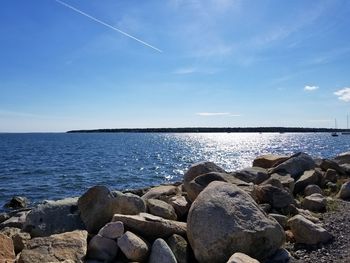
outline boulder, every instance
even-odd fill
[[[327,202],[326,198],[321,194],[317,193],[315,193],[305,197],[302,201],[302,207],[311,211],[316,212],[323,212],[326,210]]]
[[[19,209],[26,208],[29,203],[28,199],[24,197],[18,196],[14,196],[11,200],[4,205],[5,208],[12,209]]]
[[[315,166],[315,162],[312,158],[312,157],[305,153],[300,152],[291,156],[291,157],[286,160],[278,165],[270,169],[269,172],[270,174],[274,173],[285,174],[289,174],[292,178],[296,178],[303,174],[305,171],[313,169]]]
[[[300,243],[310,245],[314,245],[320,243],[325,243],[331,240],[332,239],[332,235],[319,225],[314,223],[300,215],[296,215],[288,220],[288,224],[292,232],[297,243]]]
[[[117,242],[111,239],[103,237],[98,234],[97,233],[90,241],[88,245],[88,252],[87,254],[88,258],[105,262],[110,262],[114,260],[117,254],[118,250]]]
[[[157,186],[150,189],[142,196],[142,199],[146,200],[149,199],[159,199],[165,201],[166,201],[170,198],[181,193],[181,191],[179,187],[174,185],[160,185],[162,186]]]
[[[70,262],[82,263],[86,254],[87,248],[87,231],[79,231],[67,232],[65,233],[52,235],[48,237],[40,237],[32,239],[26,243],[26,248],[22,250],[18,262],[19,263],[46,262],[61,262],[66,260],[70,260]]]
[[[110,222],[114,214],[137,214],[146,211],[146,206],[144,202],[141,198],[136,195],[129,193],[124,194],[118,191],[112,192],[105,186],[94,186],[81,196],[78,201],[78,207],[81,214],[81,218],[85,225],[89,233],[97,233],[99,229],[109,222]]]
[[[0,213],[0,224],[9,219],[10,217],[11,216],[7,213]]]
[[[226,262],[231,255],[236,252],[240,252],[245,253],[257,259],[264,259],[271,255],[284,243],[285,237],[284,231],[277,221],[269,218],[265,214],[254,201],[251,196],[236,186],[225,182],[211,182],[199,195],[192,205],[188,216],[187,225],[187,235],[196,258],[200,262]]]
[[[252,258],[245,254],[239,252],[235,252],[228,260],[227,263],[259,263],[259,261],[253,258]]]
[[[336,162],[340,165],[345,164],[350,164],[350,152],[345,152],[343,153],[342,153],[335,157],[334,160]]]
[[[191,262],[190,257],[190,248],[185,238],[176,234],[175,234],[171,236],[166,240],[167,243],[174,255],[177,260],[178,263],[189,263]]]
[[[324,184],[326,184],[328,182],[336,183],[338,179],[338,175],[336,170],[332,169],[327,169],[324,175]]]
[[[323,171],[327,171],[328,169],[332,169],[336,171],[339,174],[345,174],[345,170],[336,162],[331,160],[326,159],[322,159],[322,160],[319,166]]]
[[[183,178],[184,184],[184,189],[187,191],[189,183],[194,179],[199,176],[203,174],[206,174],[212,172],[222,173],[226,173],[226,171],[222,168],[218,166],[212,162],[200,162],[192,165],[189,169],[184,175],[184,180]]]
[[[66,198],[66,199],[55,201],[47,201],[44,203],[39,205],[33,209],[31,211],[27,216],[26,221],[24,228],[26,231],[30,233],[32,237],[49,236],[53,234],[68,232],[85,228],[80,218],[77,205],[77,198]]]
[[[192,181],[187,184],[187,195],[189,200],[193,202],[201,191],[207,187],[207,185],[214,181],[221,181],[230,183],[241,186],[249,186],[249,184],[237,178],[232,174],[214,172],[210,172],[210,173],[203,174],[198,176],[192,180]]]
[[[336,195],[340,198],[344,200],[349,200],[350,198],[350,181],[346,182],[341,186],[341,187],[338,194]]]
[[[151,239],[155,239],[159,237],[163,238],[167,238],[173,234],[178,234],[182,236],[186,236],[186,223],[171,220],[163,219],[163,218],[146,213],[141,213],[138,215],[130,215],[114,214],[112,221],[119,221],[123,222],[124,226],[131,231],[143,237],[146,237]]]
[[[22,232],[21,229],[17,228],[6,227],[0,231],[0,233],[5,235],[12,239],[14,247],[15,254],[17,254],[22,251],[25,246],[26,242],[31,239],[30,233]]]
[[[287,207],[291,204],[295,204],[294,198],[290,192],[288,190],[267,184],[265,185],[260,185],[256,187],[254,191],[254,195],[256,196],[259,203],[267,203],[271,205],[273,209],[274,208],[280,209],[281,208]]]
[[[173,207],[166,202],[156,199],[148,199],[147,202],[148,212],[153,215],[162,217],[166,219],[175,220],[177,220],[177,215],[176,215],[174,207]]]
[[[304,195],[307,196],[317,193],[315,194],[321,194],[322,196],[323,192],[322,190],[318,185],[310,184],[312,185],[308,185],[304,190]]]
[[[22,229],[24,226],[25,225],[27,216],[30,211],[21,211],[19,212],[14,213],[16,214],[11,215],[11,217],[0,224],[0,229],[7,227],[11,227],[18,228]]]
[[[147,259],[149,252],[149,245],[142,239],[133,233],[128,231],[118,239],[118,245],[121,250],[126,257],[131,261],[143,262]]]
[[[288,156],[278,155],[273,154],[269,154],[265,155],[259,156],[253,160],[253,167],[259,167],[267,169],[271,168],[283,162],[289,158]]]
[[[285,229],[287,226],[288,217],[280,214],[276,214],[272,213],[270,214],[269,215],[269,216],[274,218],[281,226],[281,227]]]
[[[173,253],[167,244],[163,239],[159,238],[154,241],[148,263],[177,263],[177,261]]]
[[[177,218],[181,220],[182,219],[186,218],[187,215],[190,208],[190,204],[186,197],[182,195],[175,195],[168,200],[168,203],[173,206],[177,215]]]
[[[276,179],[280,181],[283,186],[283,187],[288,188],[291,193],[293,193],[295,184],[295,180],[291,176],[287,174],[285,175],[281,175],[277,173],[273,173],[272,175],[271,173],[270,179]]]
[[[124,226],[122,222],[118,221],[116,222],[111,222],[102,227],[98,233],[101,236],[111,239],[116,239],[123,235],[124,233]]]
[[[245,182],[250,183],[259,184],[268,179],[270,176],[267,171],[266,169],[259,167],[250,167],[231,173],[234,177],[235,177]]]
[[[113,191],[112,193],[115,198],[114,202],[115,202],[116,213],[124,214],[128,214],[132,215],[137,214],[141,212],[146,212],[147,210],[146,204],[144,200],[140,197],[134,194],[130,193],[124,193],[117,191]]]
[[[13,243],[12,239],[5,235],[0,233],[0,262],[8,263],[12,262],[11,263],[15,261],[15,255]]]
[[[314,184],[318,185],[321,181],[321,175],[318,171],[314,170],[307,170],[309,171],[305,171],[301,177],[296,181],[294,189],[294,194],[297,194],[303,192],[305,188],[309,185]]]

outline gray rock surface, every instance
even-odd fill
[[[167,244],[163,239],[159,238],[154,241],[148,263],[177,263],[177,261],[173,253]]]
[[[148,199],[147,201],[147,205],[149,213],[154,215],[159,216],[163,218],[173,220],[177,220],[177,215],[174,208],[171,205],[164,201],[156,199]]]
[[[305,197],[302,202],[302,207],[305,209],[307,209],[314,212],[323,212],[326,210],[327,202],[326,198],[321,194],[317,193],[315,193]]]
[[[47,201],[44,203],[39,205],[31,210],[31,212],[27,215],[25,224],[24,229],[30,233],[32,237],[51,236],[49,235],[73,231],[75,230],[84,229],[84,226],[81,220],[78,212],[77,203],[77,198],[67,198],[62,200],[54,201]]]
[[[340,190],[339,189],[338,197],[344,200],[349,200],[350,198],[350,181],[343,183]]]
[[[332,239],[332,235],[319,225],[314,223],[300,215],[296,215],[288,220],[288,224],[292,232],[297,243],[307,244],[308,245],[312,245],[320,243],[325,243],[331,240]]]
[[[122,222],[118,221],[116,222],[112,222],[108,223],[103,227],[99,230],[98,234],[106,238],[112,239],[116,239],[120,237],[124,234],[124,226]]]
[[[149,252],[149,245],[142,239],[133,233],[128,231],[118,239],[118,246],[126,257],[130,260],[133,261],[142,262],[146,260],[148,256]]]
[[[277,221],[269,219],[250,196],[236,186],[228,183],[220,182],[211,182],[199,195],[191,207],[188,217],[188,228],[187,235],[196,258],[200,262],[226,262],[231,255],[236,252],[242,252],[252,256],[258,259],[264,259],[271,255],[284,243],[285,237],[284,231]]]
[[[141,213],[138,215],[127,215],[115,214],[113,217],[113,221],[119,221],[123,222],[124,226],[131,231],[141,236],[146,238],[155,239],[159,237],[163,238],[167,238],[173,234],[178,234],[182,236],[186,236],[186,223],[171,220],[163,219],[163,218],[146,213]]]
[[[253,167],[261,167],[266,169],[271,168],[281,163],[289,158],[288,156],[271,154],[266,154],[268,155],[264,155],[256,157],[253,162]]]
[[[233,176],[245,182],[250,183],[259,184],[266,180],[270,177],[267,170],[263,168],[259,167],[250,167],[231,173]]]
[[[323,192],[322,190],[318,185],[310,184],[312,185],[308,185],[304,190],[304,195],[307,196],[317,193],[317,194],[321,194],[322,196]]]
[[[60,234],[52,235],[48,237],[40,237],[32,239],[26,243],[26,248],[22,250],[19,258],[18,263],[51,262],[69,262],[82,263],[85,257],[87,249],[87,231],[74,231]]]
[[[302,193],[307,186],[312,184],[316,184],[317,185],[321,182],[322,176],[318,171],[314,170],[307,170],[309,171],[305,171],[301,177],[296,181],[294,189],[294,194]]]
[[[115,258],[117,254],[118,250],[117,242],[113,240],[99,235],[95,235],[90,241],[88,245],[88,252],[87,254],[89,259],[99,260],[105,262],[112,262]]]
[[[292,178],[296,178],[301,175],[307,170],[312,170],[315,166],[315,162],[312,158],[312,157],[305,153],[298,153],[293,155],[289,158],[275,167],[270,169],[269,173],[289,174]]]
[[[212,162],[200,162],[192,165],[184,175],[183,181],[184,183],[184,188],[187,192],[188,190],[188,186],[191,181],[197,177],[201,175],[206,174],[212,172],[222,173],[226,173],[226,171],[222,168],[218,166]]]
[[[172,251],[176,258],[178,263],[189,263],[191,262],[190,255],[190,248],[185,238],[176,234],[175,234],[171,236],[166,240],[166,241],[168,245]]]

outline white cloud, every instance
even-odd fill
[[[320,88],[317,86],[311,86],[307,85],[304,87],[304,91],[314,91]]]
[[[197,72],[197,69],[193,67],[190,67],[186,68],[180,68],[174,71],[174,74],[185,75],[187,74],[191,74]]]
[[[239,117],[242,115],[238,114],[232,114],[228,112],[199,112],[201,113],[196,113],[196,115],[208,117],[213,116],[224,116]]]
[[[350,87],[346,87],[344,88],[339,90],[333,93],[338,97],[338,99],[346,102],[350,102]]]

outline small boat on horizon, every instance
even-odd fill
[[[335,131],[331,133],[332,138],[333,137],[335,137],[339,136],[337,132],[336,133],[337,126],[337,122],[335,118]]]
[[[344,135],[350,135],[349,126],[349,116],[347,113],[347,131],[342,132],[341,134]]]

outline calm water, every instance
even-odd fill
[[[304,151],[315,157],[330,157],[350,149],[350,136],[332,137],[328,134],[262,134],[252,133],[248,134],[226,133],[198,134],[147,134],[133,133],[99,134],[65,134],[0,134],[0,207],[14,195],[26,196],[33,202],[45,199],[56,199],[64,197],[81,195],[88,187],[98,184],[103,184],[115,189],[137,188],[161,183],[181,180],[185,170],[194,162],[205,160],[213,161],[229,171],[249,166],[257,155],[268,153],[290,154],[299,151]]]

